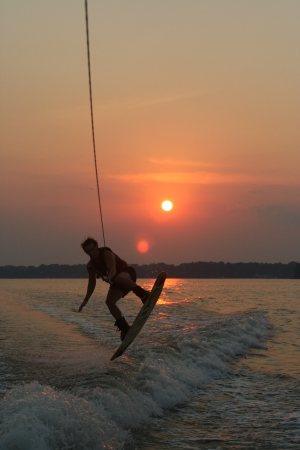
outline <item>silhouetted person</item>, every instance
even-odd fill
[[[126,320],[117,305],[117,302],[131,291],[140,298],[144,304],[150,293],[136,284],[136,273],[135,268],[131,267],[108,247],[98,247],[97,241],[89,236],[81,245],[84,251],[90,258],[87,267],[89,278],[87,292],[84,300],[80,306],[78,312],[81,312],[83,308],[87,303],[94,291],[96,284],[96,278],[100,276],[110,284],[106,299],[106,303],[111,313],[116,320],[115,324],[121,332],[121,340],[123,340],[130,328]]]

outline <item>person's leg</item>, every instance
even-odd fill
[[[122,272],[118,274],[117,274],[114,279],[114,283],[118,284],[118,285],[123,287],[129,291],[131,291],[141,299],[144,304],[149,294],[149,292],[144,289],[138,285],[137,285],[135,281],[133,281],[129,273],[127,272]]]
[[[110,312],[116,320],[122,318],[122,314],[120,310],[117,306],[116,304],[123,296],[124,295],[122,291],[114,289],[109,289],[106,300],[106,304]]]
[[[106,300],[106,304],[108,307],[111,313],[116,320],[115,324],[121,332],[121,340],[123,341],[130,328],[130,327],[126,320],[119,309],[116,304],[118,300],[124,296],[124,294],[122,291],[115,289],[109,289]]]
[[[129,273],[127,272],[122,272],[118,274],[117,274],[114,279],[114,283],[115,283],[129,290],[133,290],[137,285],[132,279]]]

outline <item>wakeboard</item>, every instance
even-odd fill
[[[166,272],[162,272],[158,276],[146,301],[133,323],[129,330],[124,339],[114,354],[111,358],[111,361],[117,358],[122,355],[125,351],[131,344],[139,333],[149,317],[159,298],[161,293],[167,276]]]

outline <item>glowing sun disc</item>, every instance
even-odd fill
[[[167,200],[163,202],[162,205],[162,209],[165,211],[169,211],[171,210],[173,206],[171,201]]]
[[[137,248],[140,253],[146,253],[149,249],[149,245],[147,241],[145,240],[140,240],[137,245]]]

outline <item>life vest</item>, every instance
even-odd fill
[[[129,267],[128,266],[127,262],[123,260],[108,247],[102,247],[100,248],[99,249],[99,256],[97,260],[97,261],[92,260],[92,259],[88,262],[87,266],[88,270],[90,266],[92,269],[93,267],[104,275],[106,276],[108,272],[108,269],[105,262],[104,257],[104,253],[105,251],[109,251],[114,254],[116,269],[116,274],[122,272],[125,268]]]

